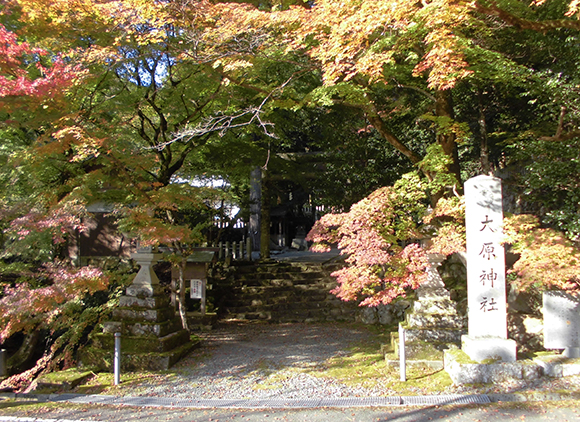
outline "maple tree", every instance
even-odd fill
[[[449,159],[438,144],[429,148],[426,159],[421,162],[421,166],[432,175],[438,174],[431,180],[422,180],[417,171],[404,175],[391,187],[380,188],[352,206],[348,212],[340,214],[328,213],[316,222],[306,239],[313,242],[312,251],[327,251],[335,243],[346,257],[347,266],[331,274],[337,278],[338,286],[331,292],[344,301],[358,301],[360,306],[376,306],[389,303],[398,298],[407,296],[408,292],[419,287],[426,280],[428,263],[426,253],[445,253],[450,254],[461,251],[464,241],[451,244],[447,242],[453,230],[439,229],[440,235],[447,239],[436,243],[428,251],[420,245],[421,240],[434,235],[432,231],[442,218],[449,219],[454,213],[461,217],[461,206],[454,201],[440,200],[436,209],[424,220],[428,207],[428,193],[440,190],[442,186],[453,182],[446,171]],[[443,221],[442,226],[448,229],[450,221]],[[462,220],[453,220],[455,229]],[[446,244],[446,249],[439,248],[440,244]]]
[[[10,31],[0,23],[0,105],[5,113],[9,113],[15,109],[25,107],[32,110],[58,106],[59,100],[73,83],[84,75],[79,68],[65,63],[61,57],[57,56],[50,57],[49,52],[44,49],[32,46],[26,42],[19,42],[15,33]]]
[[[538,217],[527,214],[509,216],[504,221],[504,228],[505,242],[510,244],[513,252],[520,254],[520,258],[515,263],[508,273],[512,283],[519,291],[542,291],[548,289],[573,290],[580,291],[580,281],[577,270],[579,265],[580,251],[563,233],[553,229],[541,227]]]
[[[335,162],[327,162],[331,195],[341,196],[327,202],[344,207],[357,203],[348,214],[325,217],[318,227],[321,238],[341,240],[352,255],[352,265],[339,275],[342,282],[337,293],[348,299],[363,294],[367,304],[385,303],[420,283],[425,253],[412,245],[402,249],[395,240],[411,241],[425,224],[437,230],[432,250],[447,254],[462,249],[461,202],[458,198],[461,178],[514,165],[535,170],[518,172],[512,181],[521,198],[530,198],[543,222],[565,229],[573,240],[580,232],[576,210],[579,189],[573,174],[580,107],[577,103],[577,2],[449,1],[285,1],[222,2],[195,0],[173,2],[64,0],[11,0],[3,3],[0,31],[0,100],[2,107],[2,223],[5,229],[4,259],[49,261],[66,256],[66,237],[79,228],[88,202],[113,203],[120,227],[149,243],[166,243],[184,255],[190,243],[200,238],[213,204],[224,201],[223,193],[191,185],[196,176],[219,177],[244,185],[253,167],[282,166],[275,153],[299,150],[333,151]],[[382,188],[361,201],[380,184],[391,183],[415,166],[428,180],[406,176],[392,188]],[[391,146],[387,159],[368,166],[374,151],[385,151]],[[447,159],[423,160],[435,144]],[[347,196],[331,188],[358,179]],[[422,224],[419,219],[428,201],[436,207]],[[313,191],[323,195],[322,183],[311,182]],[[537,231],[555,245],[561,241]]]
[[[565,2],[538,2],[528,5],[506,1],[493,3],[436,1],[426,2],[393,1],[345,2],[321,1],[283,9],[265,10],[238,3],[205,4],[198,23],[209,15],[214,19],[197,38],[213,48],[211,55],[197,56],[199,60],[210,60],[223,69],[233,69],[237,72],[231,81],[248,82],[255,59],[268,50],[266,44],[280,45],[285,51],[302,52],[309,60],[303,71],[320,72],[322,84],[301,95],[291,94],[296,107],[311,105],[330,107],[340,104],[362,113],[377,133],[413,163],[418,163],[424,155],[424,145],[412,145],[410,126],[395,128],[392,122],[403,114],[413,115],[415,124],[426,124],[423,143],[438,142],[451,158],[450,169],[460,181],[458,142],[463,151],[476,150],[481,156],[480,168],[487,172],[501,165],[497,153],[505,153],[505,148],[498,147],[493,135],[502,131],[490,116],[494,107],[500,104],[502,114],[514,115],[521,109],[521,118],[552,107],[545,86],[554,86],[557,80],[543,69],[551,67],[555,69],[570,56],[562,54],[554,67],[544,58],[533,57],[560,48],[559,35],[545,34],[547,30],[575,28],[575,5],[571,2],[566,16]],[[513,37],[524,45],[538,45],[537,50],[521,57],[514,49]],[[534,105],[532,101],[515,104],[514,99],[526,94],[543,98]],[[490,91],[503,95],[504,104],[495,103]],[[559,83],[557,89],[572,94],[574,90]],[[554,121],[543,111],[544,124],[553,125]],[[565,117],[571,121],[576,117],[569,107]],[[480,140],[480,145],[467,145],[470,140]],[[239,46],[239,50],[225,50],[232,45]]]
[[[387,304],[397,297],[405,297],[408,289],[417,289],[425,279],[427,264],[425,253],[417,243],[412,243],[404,247],[398,245],[400,241],[417,239],[421,236],[413,219],[413,214],[417,213],[424,195],[420,188],[406,193],[402,187],[402,183],[408,183],[410,189],[421,185],[416,178],[404,178],[392,188],[387,187],[379,189],[361,201],[353,205],[348,213],[340,214],[327,214],[318,221],[308,235],[307,240],[314,242],[313,251],[327,251],[332,243],[336,243],[343,253],[348,255],[346,261],[349,265],[332,273],[337,279],[338,287],[331,291],[344,301],[354,300],[359,301],[361,306],[376,306],[380,304]]]

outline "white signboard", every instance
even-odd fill
[[[202,299],[203,297],[203,280],[197,279],[194,279],[190,280],[190,298],[193,299]]]

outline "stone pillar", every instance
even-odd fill
[[[465,184],[466,213],[467,261],[468,297],[468,335],[462,337],[462,349],[472,359],[479,362],[489,359],[511,362],[516,360],[516,342],[507,338],[507,309],[505,275],[505,252],[502,243],[502,228],[503,216],[501,179],[482,175],[468,180]]]
[[[261,168],[257,167],[251,172],[250,179],[250,215],[248,231],[248,235],[252,242],[253,251],[260,251],[260,237],[261,211],[261,184],[262,172]]]

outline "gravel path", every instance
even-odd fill
[[[370,339],[373,334],[366,327],[341,324],[289,324],[271,325],[230,323],[204,334],[203,345],[181,361],[168,372],[150,377],[147,382],[123,383],[121,395],[193,399],[294,399],[356,397],[375,397],[398,396],[400,392],[389,389],[387,385],[368,387],[347,385],[334,378],[315,375],[327,369],[327,363],[329,358],[349,355],[349,345]],[[580,390],[580,375],[558,379],[542,378],[534,381],[508,380],[488,385],[451,386],[444,388],[435,389],[440,394],[481,394],[528,393],[571,392]],[[411,395],[434,394],[429,386],[413,388]]]
[[[223,326],[203,335],[204,339],[203,345],[173,367],[177,375],[152,379],[148,385],[124,385],[123,396],[150,396],[209,399],[282,398],[304,399],[315,397],[362,397],[384,395],[370,389],[349,387],[334,379],[318,377],[310,374],[324,370],[324,362],[335,356],[346,355],[350,344],[369,338],[370,332],[363,327],[357,328],[351,326],[324,324],[295,324],[274,325],[248,324],[231,324]]]

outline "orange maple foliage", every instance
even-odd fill
[[[212,22],[207,26],[203,39],[212,45],[223,45],[243,34],[255,34],[268,32],[289,49],[303,51],[320,65],[324,82],[331,85],[341,81],[348,81],[358,76],[366,77],[369,82],[384,80],[383,67],[393,62],[400,46],[388,40],[397,36],[404,43],[415,43],[414,49],[423,49],[423,58],[416,63],[415,74],[427,73],[429,86],[434,89],[446,89],[452,87],[456,81],[471,74],[463,54],[464,47],[453,31],[468,22],[472,9],[468,3],[443,0],[428,2],[418,2],[407,0],[369,0],[365,1],[355,0],[340,1],[322,0],[316,2],[312,8],[294,6],[285,11],[262,12],[247,4],[229,3],[219,3],[211,8],[205,3],[206,22]]]
[[[504,228],[505,242],[512,245],[512,251],[521,255],[509,272],[513,277],[512,283],[520,290],[543,290],[547,289],[580,290],[580,251],[562,233],[552,229],[540,227],[539,219],[534,215],[515,215],[504,219]]]

